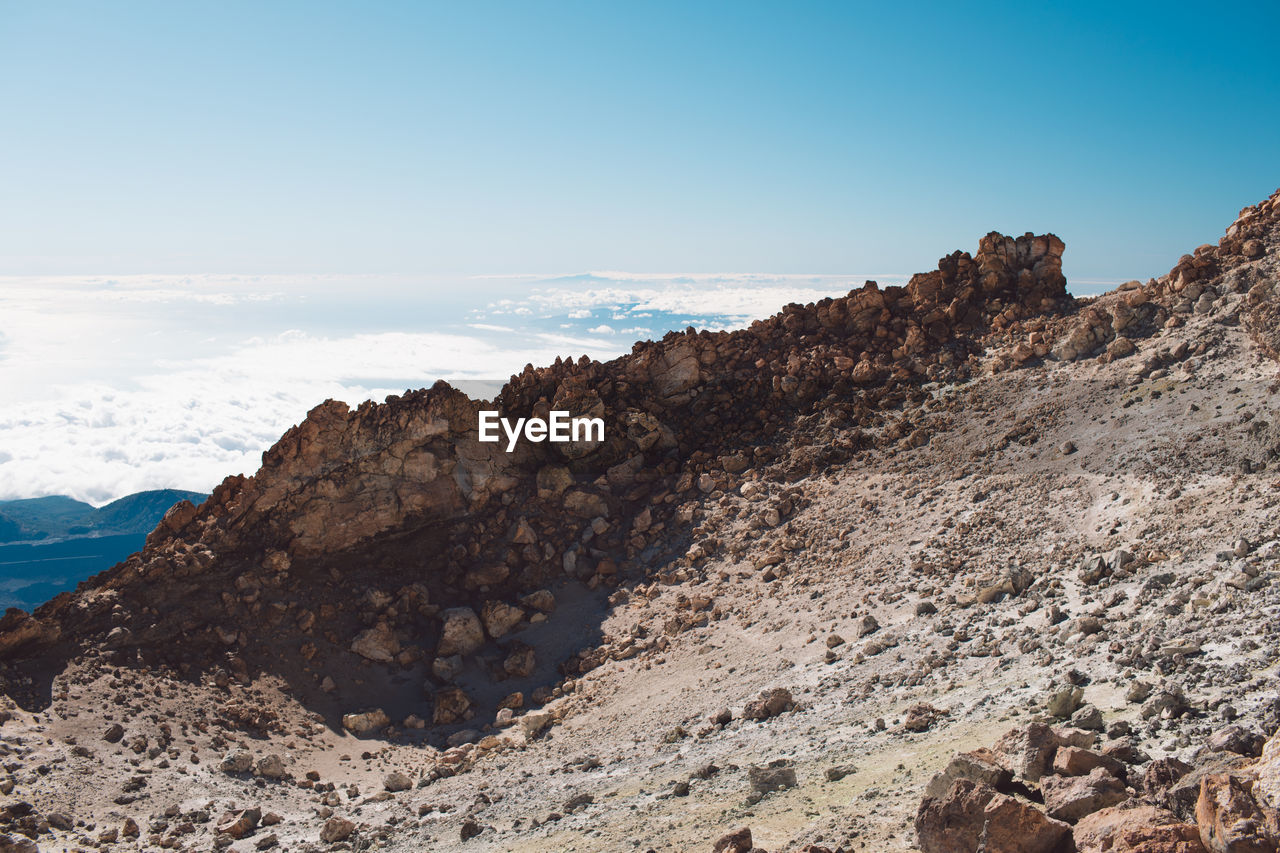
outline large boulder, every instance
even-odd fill
[[[1055,775],[1043,777],[1040,782],[1046,808],[1052,817],[1073,822],[1091,813],[1120,803],[1128,798],[1124,783],[1100,766],[1082,776],[1065,777]]]
[[[442,657],[471,654],[480,648],[485,642],[484,629],[479,618],[470,607],[457,607],[445,610],[441,615],[442,623],[442,630],[437,652]]]
[[[381,662],[392,662],[400,651],[400,644],[388,624],[380,621],[376,626],[360,633],[353,641],[350,650],[369,660]]]
[[[1029,782],[1036,782],[1050,770],[1059,741],[1051,727],[1042,723],[1032,723],[1011,730],[998,740],[993,749],[1000,763],[1017,776]]]
[[[1070,746],[1061,746],[1056,753],[1053,762],[1053,769],[1056,774],[1064,776],[1074,776],[1085,775],[1100,766],[1118,778],[1123,778],[1128,770],[1123,763],[1114,758],[1091,750]]]
[[[486,602],[482,608],[481,619],[485,629],[491,638],[496,639],[503,637],[517,626],[526,615],[521,608],[510,605],[500,601],[492,600]]]
[[[984,821],[981,848],[984,853],[1053,853],[1071,834],[1071,827],[1066,823],[1049,817],[1029,803],[1007,795],[997,794],[988,801],[983,810]]]
[[[1261,758],[1254,768],[1257,779],[1254,788],[1255,796],[1260,804],[1268,808],[1280,810],[1280,732],[1276,732],[1264,745]]]
[[[1194,825],[1182,822],[1172,812],[1153,806],[1143,805],[1130,808],[1119,806],[1106,808],[1082,818],[1074,827],[1073,838],[1078,853],[1207,853],[1200,839],[1199,832]]]
[[[964,779],[957,779],[941,798],[927,797],[920,803],[915,822],[918,846],[923,853],[974,853],[978,850],[986,821],[984,811],[986,806],[998,793],[989,786]]]
[[[353,822],[345,818],[335,816],[328,819],[323,826],[320,833],[320,841],[330,844],[345,840],[353,833],[356,827]]]
[[[1207,776],[1202,780],[1200,794],[1196,808],[1196,822],[1203,845],[1214,853],[1276,853],[1280,839],[1280,812],[1260,807],[1253,794],[1254,778],[1245,774],[1224,773]]]
[[[935,775],[928,784],[925,794],[927,797],[942,798],[957,779],[965,779],[986,785],[998,790],[1002,789],[1012,781],[1012,774],[1008,769],[1000,765],[994,753],[990,749],[983,748],[955,755],[944,769]]]
[[[390,719],[381,708],[363,712],[347,714],[342,717],[342,724],[345,729],[359,736],[374,733],[390,725]]]
[[[955,781],[942,797],[924,797],[915,822],[918,847],[925,853],[1052,853],[1062,848],[1072,832],[1067,823],[1052,818],[1024,800],[998,792],[989,785],[962,778]]]

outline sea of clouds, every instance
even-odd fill
[[[883,285],[903,283],[905,276],[749,275],[730,274],[656,275],[602,272],[573,275],[485,276],[453,279],[409,276],[224,276],[0,277],[0,500],[62,494],[99,504],[146,488],[209,490],[227,475],[256,471],[263,451],[318,403],[332,397],[354,405],[446,379],[476,397],[487,397],[528,363],[546,364],[561,356],[609,359],[629,351],[634,342],[688,327],[732,330],[775,312],[784,304],[843,294],[872,277]]]

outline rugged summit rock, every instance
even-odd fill
[[[256,475],[226,479],[200,507],[177,504],[148,538],[145,551],[28,615],[10,612],[0,629],[0,653],[31,656],[53,646],[67,656],[92,645],[132,649],[149,661],[188,666],[224,652],[251,670],[272,669],[277,648],[291,648],[312,664],[345,650],[376,663],[441,669],[430,658],[472,654],[529,617],[519,600],[563,576],[610,588],[641,577],[689,548],[690,526],[681,517],[688,499],[734,486],[742,469],[787,455],[796,420],[812,413],[878,426],[923,379],[962,379],[972,371],[985,331],[1072,308],[1060,266],[1064,243],[1053,235],[1010,238],[992,232],[981,240],[976,255],[956,251],[902,288],[868,284],[842,298],[785,307],[782,313],[734,333],[674,332],[613,362],[562,361],[513,376],[495,402],[504,417],[546,416],[551,408],[606,420],[605,442],[505,446],[478,442],[478,403],[444,384],[355,408],[327,400],[267,451]],[[900,421],[866,443],[927,440],[922,426]],[[812,468],[857,451],[858,447],[813,447],[819,455],[795,461]],[[112,632],[128,631],[128,643],[112,642]]]

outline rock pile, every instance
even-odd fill
[[[1273,853],[1280,848],[1280,732],[1269,739],[1256,760],[1231,762],[1231,769],[1195,768],[1174,759],[1151,760],[1143,773],[1136,767],[1139,758],[1117,741],[1098,746],[1096,733],[1035,723],[1008,731],[993,747],[959,754],[929,782],[914,824],[923,853],[973,853],[980,850],[1007,853],[1050,853],[1071,848],[1084,853],[1241,853],[1246,850]],[[1247,749],[1244,743],[1219,734],[1218,741]]]

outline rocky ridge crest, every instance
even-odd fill
[[[252,642],[262,619],[304,643],[347,597],[333,588],[311,595],[319,568],[354,599],[394,578],[393,617],[375,616],[373,627],[392,646],[434,647],[443,625],[437,614],[455,605],[493,611],[501,604],[528,615],[519,598],[565,576],[608,587],[642,576],[686,552],[696,498],[741,484],[741,472],[764,465],[819,467],[859,449],[793,442],[797,424],[809,417],[864,423],[867,443],[924,440],[918,428],[889,414],[925,380],[960,380],[975,368],[985,332],[1071,309],[1060,264],[1065,244],[1053,235],[1010,238],[993,232],[982,239],[976,255],[956,251],[903,287],[880,288],[872,282],[842,298],[785,307],[781,313],[733,333],[683,332],[636,344],[631,354],[606,364],[570,359],[513,376],[494,403],[506,417],[544,416],[552,408],[606,419],[604,443],[522,444],[513,452],[477,440],[477,412],[483,406],[445,384],[351,409],[336,400],[321,404],[266,452],[256,475],[228,477],[200,507],[179,503],[150,536],[143,552],[28,615],[13,611],[0,624],[0,654],[24,656],[39,648],[103,646],[175,655],[169,641],[181,634],[189,652]],[[689,550],[691,564],[715,545],[703,542]]]

